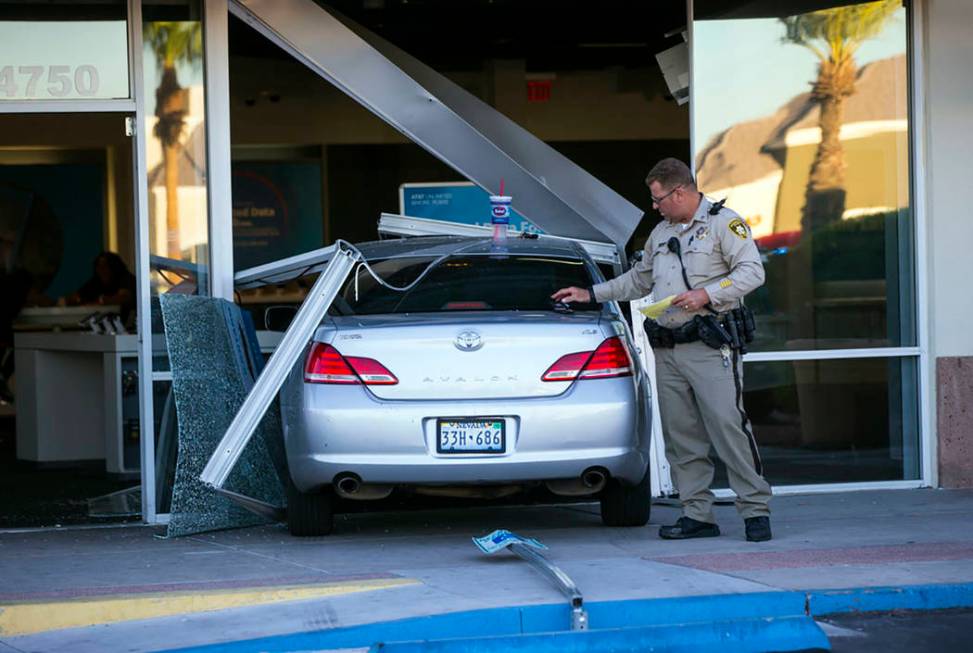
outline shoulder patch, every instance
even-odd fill
[[[728,223],[728,228],[733,234],[742,239],[746,240],[749,236],[749,230],[741,218],[735,218]]]

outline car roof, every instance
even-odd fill
[[[483,238],[463,236],[412,236],[408,237],[356,243],[355,245],[366,259],[380,259],[406,257],[436,257],[454,253],[458,255],[497,255],[497,250],[491,238]],[[581,246],[571,241],[513,237],[508,239],[503,247],[508,255],[538,255],[576,259],[587,257]]]

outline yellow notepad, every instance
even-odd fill
[[[639,309],[642,314],[651,319],[656,320],[661,316],[664,311],[670,307],[675,296],[676,295],[671,295],[661,300],[653,303],[643,308]]]

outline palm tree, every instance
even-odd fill
[[[840,137],[845,99],[854,93],[858,70],[854,57],[863,42],[878,34],[887,21],[902,5],[902,0],[881,0],[876,2],[826,9],[781,19],[786,28],[785,41],[800,45],[810,50],[818,59],[818,76],[812,84],[811,97],[820,107],[821,138],[811,168],[805,195],[802,222],[805,234],[822,225],[841,219],[845,206],[845,159]]]
[[[158,120],[154,128],[154,134],[162,144],[166,198],[167,256],[180,259],[178,196],[180,140],[189,108],[189,90],[180,86],[177,75],[177,63],[191,63],[202,56],[202,36],[201,25],[198,21],[184,22],[163,21],[146,23],[144,30],[144,40],[152,49],[158,67],[161,73],[159,86],[156,90],[156,105],[155,114]]]

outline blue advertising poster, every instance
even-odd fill
[[[234,257],[234,269],[241,270],[315,249],[323,245],[323,228],[320,162],[233,162],[232,167],[232,194]]]
[[[471,182],[450,182],[434,183],[405,183],[400,186],[400,215],[474,225],[487,226],[491,225],[491,207],[488,193]],[[509,225],[512,230],[544,233],[515,210],[511,209]],[[516,204],[515,189],[507,189],[508,193],[512,192]]]

